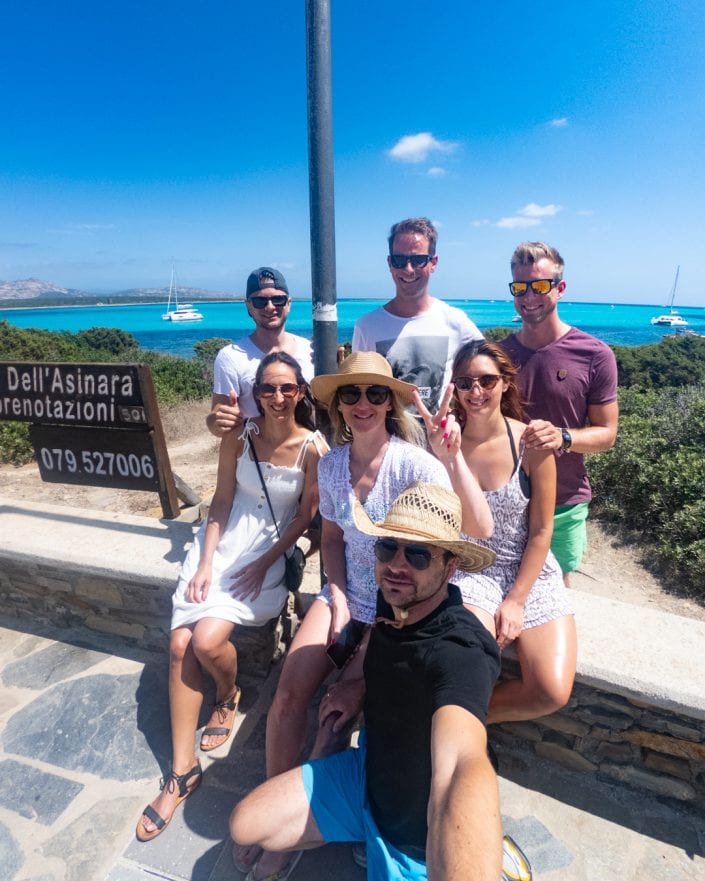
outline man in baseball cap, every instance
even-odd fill
[[[246,284],[246,308],[255,325],[255,329],[250,335],[224,347],[219,351],[214,364],[214,381],[211,411],[206,420],[209,431],[219,437],[241,424],[243,418],[254,417],[259,413],[252,394],[256,372],[262,359],[273,351],[283,351],[295,358],[301,366],[305,379],[310,382],[314,372],[310,340],[287,332],[284,327],[291,308],[291,300],[285,278],[279,270],[271,267],[260,267],[249,274]]]

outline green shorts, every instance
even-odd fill
[[[551,550],[557,559],[563,573],[568,573],[576,570],[580,564],[587,546],[587,533],[586,522],[588,514],[588,502],[571,505],[556,506],[554,518],[554,527],[551,545]]]

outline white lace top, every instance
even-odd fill
[[[377,586],[374,577],[374,537],[363,534],[355,527],[352,517],[352,507],[355,496],[351,485],[349,460],[350,444],[334,448],[320,460],[318,469],[321,516],[339,525],[344,534],[347,581],[347,600],[350,613],[353,619],[370,624],[375,618]],[[395,498],[412,483],[418,480],[437,484],[451,490],[450,481],[444,466],[427,451],[392,436],[375,482],[364,504],[364,509],[374,522],[382,521]]]

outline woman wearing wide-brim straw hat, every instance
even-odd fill
[[[450,480],[444,466],[424,448],[425,438],[419,422],[407,411],[415,386],[394,378],[391,367],[383,356],[374,352],[355,352],[342,362],[336,373],[316,376],[311,385],[314,396],[328,408],[336,446],[321,460],[319,471],[319,493],[322,522],[321,554],[328,582],[308,612],[290,648],[268,718],[266,744],[268,777],[286,771],[299,763],[306,734],[307,709],[317,689],[334,669],[325,649],[335,641],[350,618],[366,627],[375,620],[377,586],[374,577],[374,538],[359,531],[353,522],[353,506],[358,501],[374,521],[382,521],[395,498],[408,486],[417,480],[450,488]],[[332,747],[325,739],[326,723],[334,722],[337,731],[358,715],[363,696],[357,684],[333,684],[324,703],[330,714],[321,720],[324,733],[318,738],[313,755],[319,755]],[[491,518],[484,498],[477,488],[479,517],[462,526],[472,534],[485,535],[491,533]],[[288,865],[286,855],[264,853],[255,877],[263,877]],[[353,671],[361,661],[362,649],[350,661]],[[245,859],[240,849],[240,863]]]

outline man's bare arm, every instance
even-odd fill
[[[485,726],[468,711],[458,706],[448,705],[437,710],[432,720],[432,780],[428,811],[427,861],[428,881],[497,881],[502,872],[502,836],[497,778],[487,756],[487,741]]]
[[[589,425],[582,427],[575,427],[568,425],[557,426],[545,420],[532,420],[524,434],[523,440],[528,448],[559,450],[563,442],[562,431],[564,427],[570,432],[572,440],[570,451],[585,454],[609,450],[615,444],[618,425],[618,405],[616,401],[607,404],[597,405],[589,405],[588,410]]]

